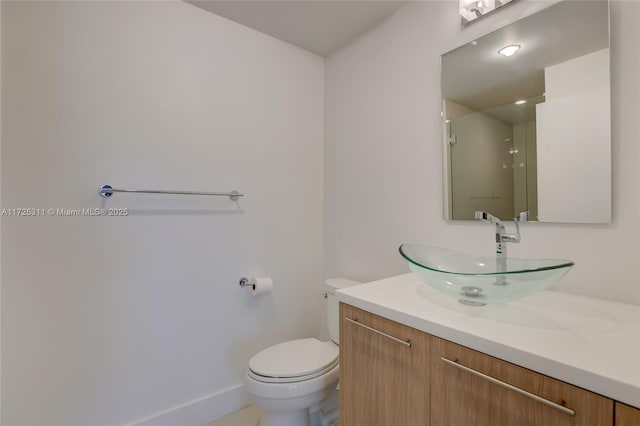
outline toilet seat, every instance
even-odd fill
[[[266,383],[294,383],[309,380],[326,374],[333,369],[338,365],[338,361],[336,358],[335,362],[324,369],[315,373],[307,375],[294,377],[276,377],[264,376],[256,373],[251,370],[248,370],[248,376],[254,379],[254,380]]]
[[[289,341],[268,348],[256,354],[249,362],[248,375],[258,381],[268,383],[292,383],[311,379],[327,373],[338,365],[338,351],[337,347],[327,342],[322,342],[314,338],[308,338]]]

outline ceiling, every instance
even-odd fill
[[[203,9],[325,57],[358,35],[379,22],[407,2],[406,0],[184,0],[187,2]]]

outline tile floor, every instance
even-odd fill
[[[260,415],[260,410],[256,407],[250,404],[250,406],[210,423],[206,426],[258,426]]]

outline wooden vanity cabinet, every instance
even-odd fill
[[[615,426],[640,426],[640,410],[636,408],[623,404],[619,402],[615,402]]]
[[[341,303],[340,342],[340,424],[346,426],[423,426],[429,424],[429,351],[431,336],[416,330],[347,305]]]
[[[600,395],[436,337],[345,304],[341,303],[340,340],[340,425],[345,426],[574,426],[640,426],[639,411],[631,407],[617,408],[614,420],[614,401]]]

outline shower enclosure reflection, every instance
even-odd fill
[[[531,99],[531,106],[524,107],[521,114],[506,114],[494,119],[499,110],[507,107],[492,108],[493,111],[467,111],[459,115],[454,113],[465,109],[460,105],[446,100],[445,108],[449,114],[446,122],[449,153],[451,186],[452,219],[473,219],[475,210],[489,211],[499,217],[513,217],[515,212],[528,211],[533,219],[538,217],[537,201],[536,128],[534,103],[538,97]]]

